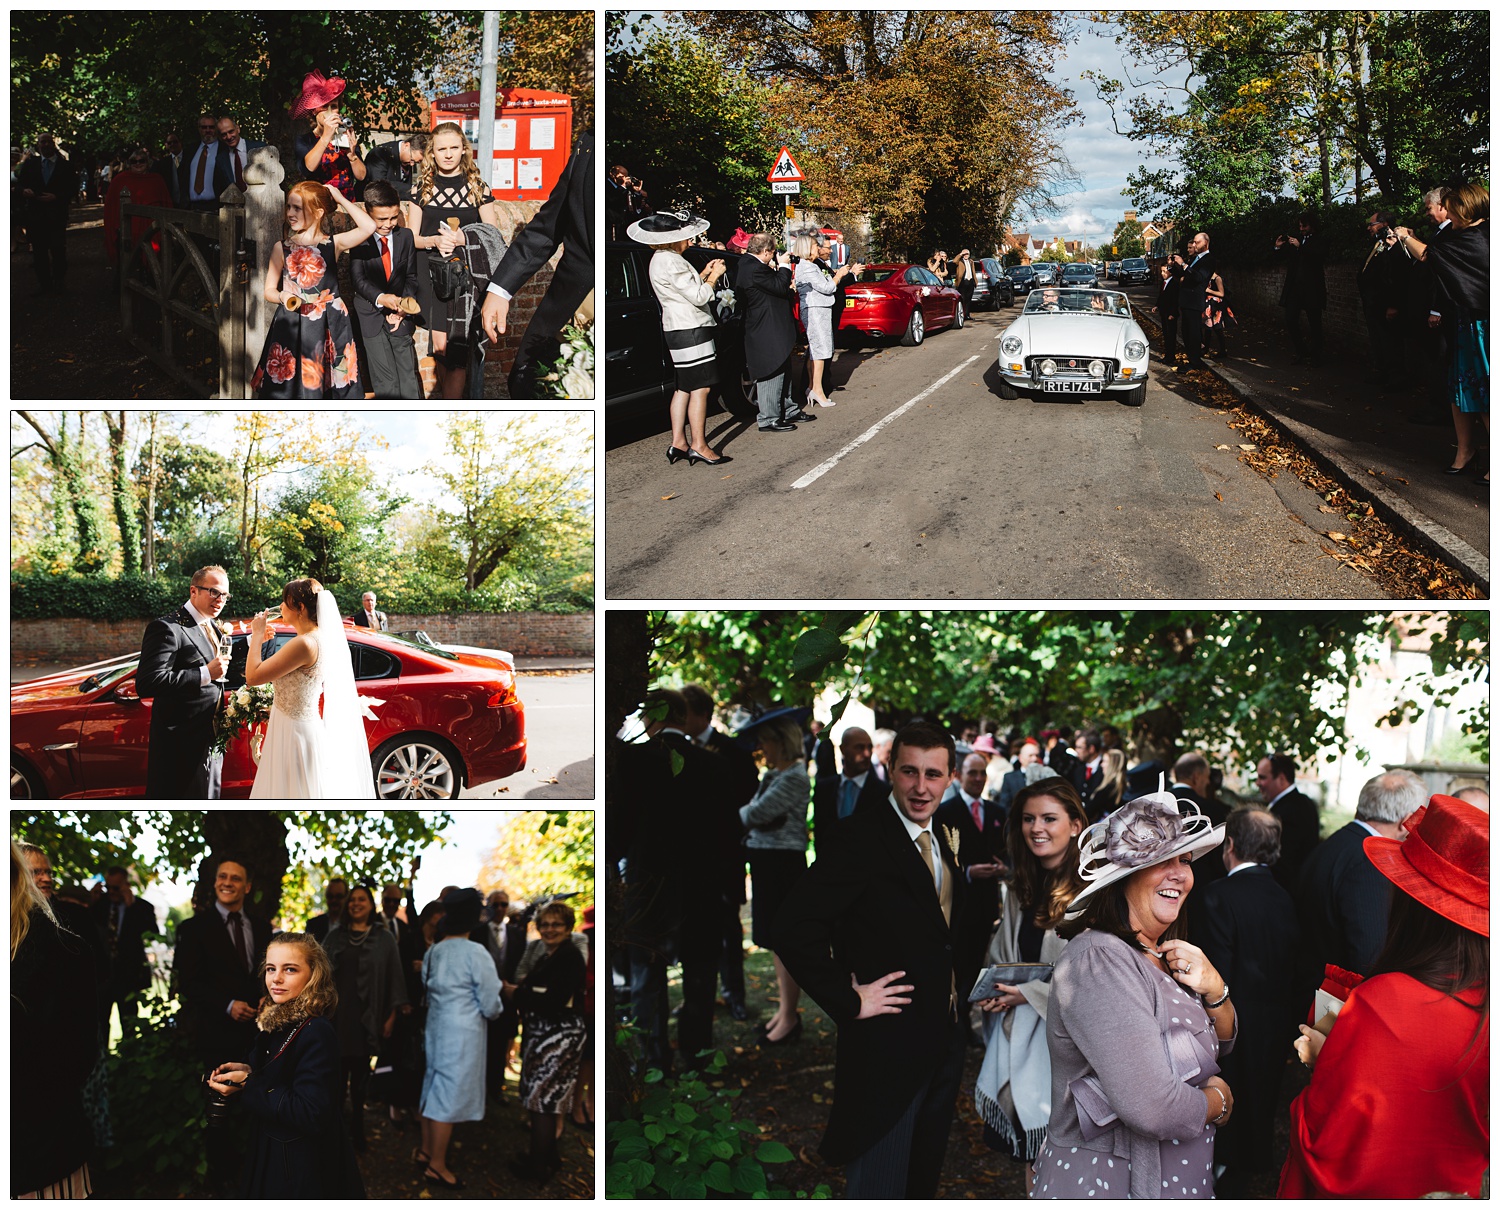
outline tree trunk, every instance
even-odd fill
[[[282,879],[290,863],[286,841],[287,825],[275,812],[254,810],[218,810],[203,813],[202,833],[208,845],[208,853],[199,864],[199,880],[194,889],[193,901],[198,911],[213,903],[214,876],[219,862],[232,858],[246,866],[251,882],[248,898],[250,915],[275,923],[279,913]]]
[[[122,557],[122,575],[135,576],[141,572],[141,545],[137,504],[129,477],[127,457],[128,435],[126,412],[121,409],[117,419],[109,412],[104,413],[110,439],[112,500],[116,521],[120,534]]]
[[[149,577],[155,576],[154,521],[158,469],[156,439],[159,412],[151,411],[150,417],[146,510],[146,526],[144,538],[144,574]]]
[[[1132,726],[1132,742],[1142,761],[1160,760],[1170,769],[1180,754],[1177,738],[1181,730],[1181,717],[1169,703],[1136,716]]]

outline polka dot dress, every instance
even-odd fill
[[[1049,1138],[1042,1145],[1035,1164],[1036,1177],[1032,1197],[1042,1199],[1127,1199],[1130,1195],[1130,1167],[1128,1161],[1108,1151],[1093,1151],[1086,1147],[1054,1146]],[[1163,1199],[1205,1199],[1213,1197],[1212,1163],[1215,1128],[1210,1124],[1198,1138],[1161,1140],[1161,1191],[1156,1195]],[[1156,976],[1165,983],[1165,999],[1174,1013],[1171,1026],[1195,1036],[1212,1035],[1212,1023],[1203,1004],[1164,973],[1155,970]],[[1107,1148],[1113,1143],[1111,1134],[1096,1140]]]

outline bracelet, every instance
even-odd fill
[[[1224,985],[1223,993],[1217,1000],[1210,1003],[1205,1000],[1205,1007],[1210,1011],[1215,1010],[1222,1006],[1229,998],[1229,987],[1226,981]]]
[[[1218,1116],[1211,1119],[1209,1124],[1213,1124],[1217,1125],[1222,1123],[1228,1115],[1229,1109],[1227,1099],[1222,1091],[1214,1086],[1209,1089],[1221,1097],[1221,1110]]]

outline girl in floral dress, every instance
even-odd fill
[[[251,386],[256,397],[286,399],[331,398],[344,399],[363,398],[352,318],[338,291],[336,254],[370,238],[376,226],[363,209],[350,203],[336,187],[303,180],[292,186],[287,197],[286,219],[290,237],[274,245],[266,279],[264,298],[277,306]],[[356,229],[330,236],[330,223],[335,203],[349,215]]]

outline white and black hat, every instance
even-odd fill
[[[668,244],[695,237],[708,229],[710,222],[689,211],[660,211],[647,216],[630,225],[626,232],[629,238],[647,245],[657,245]]]

